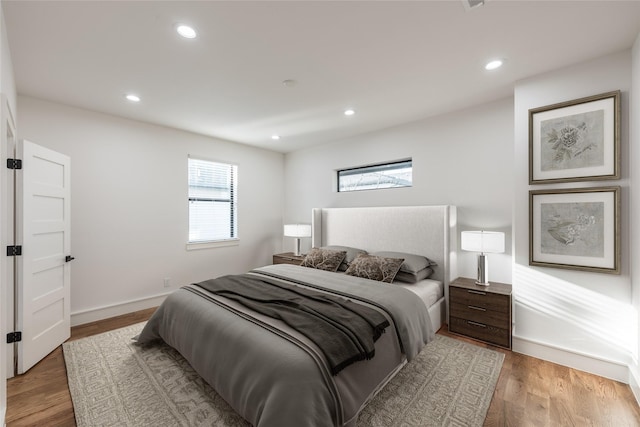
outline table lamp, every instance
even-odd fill
[[[486,286],[490,284],[488,280],[488,262],[485,253],[503,253],[505,249],[505,235],[501,232],[477,231],[463,231],[461,234],[461,248],[466,251],[479,252],[477,268],[477,277],[476,284]]]
[[[295,250],[294,255],[299,256],[301,255],[300,250],[300,239],[306,237],[311,237],[311,224],[285,224],[284,227],[284,236],[289,237],[294,237],[296,240]]]

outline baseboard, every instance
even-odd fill
[[[621,362],[606,359],[592,355],[582,353],[526,338],[520,337],[514,335],[512,341],[512,347],[513,351],[555,363],[575,369],[583,371],[628,384],[631,376],[631,371],[629,365]]]
[[[159,306],[171,292],[167,292],[162,294],[128,301],[100,307],[79,311],[71,314],[71,326],[76,326],[121,315],[145,309]]]
[[[637,376],[637,361],[629,367],[629,380],[628,382],[632,392],[638,404],[640,405],[640,382]]]

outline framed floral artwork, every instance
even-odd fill
[[[529,265],[620,274],[620,186],[573,189],[540,190],[530,191],[529,238],[530,245],[529,258]]]
[[[614,179],[619,179],[620,147],[620,90],[529,110],[529,184]]]

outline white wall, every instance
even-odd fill
[[[640,218],[640,35],[639,33],[632,50],[632,88],[630,98],[629,123],[630,127],[629,150],[629,174],[631,182],[629,194],[630,200],[630,218]],[[638,363],[638,356],[640,352],[640,340],[636,332],[636,342],[632,349],[631,376],[629,382],[635,394],[637,400],[640,401],[640,369]],[[640,310],[640,263],[632,261],[631,266],[632,302],[636,319],[640,322],[638,314]],[[637,221],[630,224],[631,253],[634,260],[638,260],[637,256],[640,252],[640,225]],[[637,331],[640,331],[640,323],[637,323]]]
[[[270,263],[272,254],[281,250],[282,220],[283,154],[277,153],[159,126],[147,124],[22,96],[18,97],[19,137],[63,153],[71,157],[71,243],[73,257],[71,280],[71,301],[72,325],[133,310],[137,305],[123,306],[116,310],[93,310],[129,302],[144,301],[153,306],[158,299],[148,299],[187,284],[226,274],[245,272],[249,269]],[[237,163],[239,167],[239,210],[238,217],[240,244],[236,246],[187,251],[188,221],[187,188],[187,155]],[[171,278],[171,289],[165,289],[162,282],[165,277]]]
[[[628,379],[627,363],[637,330],[631,307],[629,185],[629,97],[631,85],[631,53],[627,51],[534,77],[516,84],[514,95],[515,126],[514,223],[514,275],[515,317],[514,350],[624,381]],[[611,91],[622,90],[621,141],[621,179],[616,181],[604,181],[528,186],[528,109]],[[615,275],[548,268],[530,267],[528,263],[529,249],[528,190],[548,188],[575,188],[607,185],[618,185],[622,187],[621,231],[621,275]]]
[[[7,98],[12,112],[16,112],[16,99],[17,99],[15,82],[12,62],[4,15],[3,11],[0,11],[1,15],[1,27],[0,48],[1,52],[0,65],[0,92],[4,94]],[[0,0],[0,8],[3,2]]]
[[[511,227],[513,184],[513,100],[509,98],[477,107],[331,143],[321,146],[287,154],[285,158],[285,222],[310,222],[312,207],[334,207],[450,204],[458,207],[458,230],[482,229],[506,232],[506,254],[489,254],[490,280],[511,283]],[[413,187],[343,193],[336,192],[335,174],[337,169],[408,158],[413,158]],[[458,271],[461,276],[476,277],[476,254],[460,251],[458,261]],[[303,250],[309,249],[310,239],[303,240]],[[293,242],[285,242],[285,250],[289,244],[293,248]]]

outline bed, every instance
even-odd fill
[[[446,295],[435,295],[429,289],[431,304],[416,296],[426,283],[403,286],[373,282],[369,279],[312,268],[281,264],[261,267],[244,274],[186,286],[172,293],[152,316],[138,338],[140,345],[152,345],[157,340],[162,340],[179,351],[196,371],[242,416],[253,425],[261,427],[312,426],[355,426],[358,414],[366,404],[405,364],[416,356],[444,321],[446,314]],[[435,263],[430,280],[440,285],[445,294],[454,273],[455,206],[421,206],[417,207],[355,208],[314,209],[312,213],[313,247],[348,246],[372,252],[378,251],[401,252],[426,256]],[[309,292],[316,298],[335,298],[347,301],[385,321],[386,329],[375,337],[368,355],[344,364],[334,364],[320,343],[294,328],[285,317],[275,318],[252,309],[233,295],[223,293],[231,289],[252,289],[255,281],[280,289]],[[242,285],[221,290],[215,288],[226,280]]]

